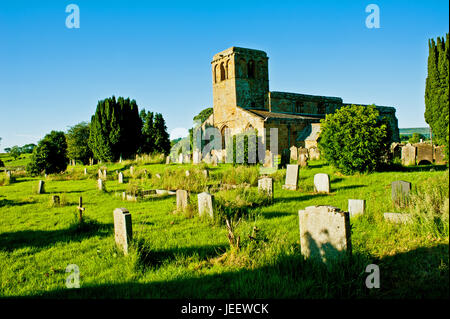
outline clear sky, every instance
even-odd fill
[[[428,51],[427,40],[448,33],[448,1],[429,0],[425,1],[355,1],[263,1],[113,1],[78,0],[60,1],[1,1],[0,3],[0,138],[0,150],[9,146],[35,143],[52,130],[63,130],[82,121],[89,121],[95,110],[98,100],[114,95],[134,98],[140,108],[162,113],[172,138],[176,137],[177,128],[189,128],[195,115],[204,108],[212,106],[212,80],[210,63],[214,54],[233,45],[263,50],[269,55],[270,90],[342,97],[345,103],[357,103],[396,106],[399,127],[426,127],[424,119],[424,93]],[[80,10],[80,29],[66,28],[66,6],[72,3],[78,5]],[[380,7],[380,28],[367,29],[365,7],[372,3]]]

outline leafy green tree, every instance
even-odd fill
[[[419,133],[413,133],[410,139],[409,138],[409,143],[413,144],[415,143],[419,143],[420,141],[420,139],[425,140],[426,138],[425,136]]]
[[[154,124],[155,140],[155,144],[154,148],[155,152],[162,153],[166,154],[165,155],[169,154],[171,146],[168,131],[167,133],[167,128],[165,124],[165,121],[161,113],[156,113],[154,117]]]
[[[25,154],[25,153],[27,154],[32,153],[34,149],[36,146],[35,144],[31,143],[32,144],[27,144],[21,147],[21,152]]]
[[[88,141],[90,134],[90,127],[89,123],[85,122],[80,123],[70,127],[66,135],[67,147],[67,151],[69,159],[78,160],[85,164],[89,163],[89,159],[93,156],[91,149],[86,141]]]
[[[154,116],[153,112],[147,111],[144,108],[140,113],[140,117],[143,124],[142,127],[142,142],[139,148],[139,153],[145,153],[149,154],[155,151],[155,147],[156,135],[154,124]]]
[[[43,172],[47,174],[63,172],[67,167],[68,158],[67,155],[67,144],[64,132],[56,131],[52,131],[41,140],[33,151],[30,162],[27,166],[27,172],[32,175],[37,175]]]
[[[213,112],[213,108],[207,108],[203,110],[197,115],[192,119],[195,121],[199,121],[201,124],[209,118],[209,117]]]
[[[89,146],[92,151],[95,158],[104,161],[116,161],[120,156],[128,158],[137,153],[141,140],[142,121],[139,115],[138,108],[135,100],[125,99],[121,96],[116,100],[114,96],[98,102],[97,108],[95,113],[91,119],[91,123],[89,141]]]
[[[388,155],[390,142],[390,128],[386,118],[380,118],[379,113],[374,105],[366,106],[351,105],[344,106],[333,114],[327,114],[325,119],[321,121],[321,131],[318,144],[320,150],[326,160],[345,174],[351,174],[355,172],[369,172],[379,168]]]
[[[6,147],[8,148],[4,148],[4,150],[6,153],[10,153],[11,149],[12,148]]]
[[[449,131],[449,35],[447,32],[445,39],[438,37],[436,41],[431,38],[428,43],[429,47],[428,64],[428,72],[426,80],[425,95],[425,119],[432,129],[433,137],[433,141],[437,144],[445,145],[446,152],[448,159]]]
[[[9,153],[11,153],[9,154],[15,158],[13,159],[17,159],[22,153],[21,148],[18,146],[16,145],[12,147]]]

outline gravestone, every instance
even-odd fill
[[[119,184],[123,183],[123,173],[121,172],[119,172],[118,177],[118,183],[121,183]]]
[[[328,174],[321,173],[314,175],[314,188],[316,192],[321,193],[330,193],[330,183]]]
[[[212,158],[210,154],[211,153],[207,153],[207,154],[203,159],[203,161],[207,164],[211,164],[212,160]]]
[[[193,154],[193,164],[195,164],[195,165],[200,163],[201,161],[201,152],[199,151],[194,151]]]
[[[286,174],[285,185],[283,185],[283,189],[292,190],[296,190],[297,188],[298,179],[299,173],[299,166],[294,164],[289,164],[288,166],[287,164]]]
[[[97,182],[98,182],[98,189],[102,191],[104,190],[104,184],[102,179],[100,177]]]
[[[412,219],[411,214],[395,213],[384,213],[383,215],[385,220],[390,222],[397,223],[407,223],[412,221]]]
[[[320,152],[318,148],[313,146],[308,149],[309,159],[312,160],[319,160],[320,158]]]
[[[188,206],[189,200],[189,195],[187,191],[185,190],[177,190],[176,193],[176,198],[177,210],[184,210]]]
[[[273,179],[268,177],[265,177],[258,180],[258,190],[265,193],[273,200],[274,195],[273,190]]]
[[[213,216],[213,203],[214,199],[213,195],[210,194],[206,192],[203,192],[198,194],[198,206],[199,216],[201,216],[206,213],[207,214],[212,218]]]
[[[170,164],[170,156],[166,156],[166,165],[169,164]]]
[[[208,178],[209,176],[209,171],[206,169],[205,168],[202,172],[205,178]]]
[[[158,172],[155,176],[159,179],[161,179],[161,176]]]
[[[190,176],[190,174],[189,170],[186,170],[185,172],[185,176],[188,177]]]
[[[307,167],[308,165],[308,158],[306,154],[302,153],[298,155],[298,162],[297,160],[298,166],[299,164],[301,168]]]
[[[395,142],[391,144],[390,149],[392,156],[393,159],[401,159],[402,149],[402,147],[405,145],[400,143]]]
[[[437,146],[439,147],[435,147],[434,152],[434,158],[435,164],[440,165],[442,165],[446,163],[445,158],[445,147],[443,146]]]
[[[38,194],[42,194],[45,193],[45,182],[42,180],[40,180],[38,184],[38,188],[37,192]]]
[[[126,256],[128,254],[128,250],[132,239],[132,222],[131,215],[126,208],[116,208],[113,213],[114,219],[114,223],[115,241],[117,245],[123,252]]]
[[[183,160],[184,163],[190,163],[190,154],[185,154]]]
[[[84,175],[87,175],[87,168],[84,168]]]
[[[298,150],[296,146],[292,146],[290,149],[290,160],[297,161],[298,157]]]
[[[411,189],[411,184],[410,182],[402,181],[395,181],[391,183],[391,196],[392,200],[396,206],[403,207],[404,207],[408,204],[409,200],[409,196]]]
[[[178,162],[179,164],[183,164],[183,155],[181,152],[179,155]]]
[[[414,145],[416,148],[416,163],[420,165],[422,161],[426,161],[430,163],[430,164],[433,163],[433,147],[431,144],[427,143],[419,143]]]
[[[351,199],[349,199],[348,202],[348,210],[350,217],[354,217],[358,215],[361,215],[365,213],[365,200]]]
[[[402,164],[406,166],[411,165],[415,165],[416,163],[416,147],[408,143],[408,144],[402,147],[401,152]]]
[[[6,175],[8,179],[11,179],[11,172],[10,171],[6,171]]]
[[[134,167],[132,166],[130,166],[130,175],[133,176],[134,174]]]
[[[328,206],[311,206],[299,211],[300,244],[301,246],[301,252],[304,257],[319,260],[325,262],[342,257],[351,255],[351,238],[349,213],[345,212],[341,212],[339,208]]]
[[[217,155],[214,154],[211,158],[211,163],[213,166],[217,166],[219,161],[219,157],[218,159]]]
[[[57,195],[53,195],[52,198],[52,204],[55,205],[60,205],[60,197]]]
[[[269,151],[271,150],[266,150],[265,153],[265,155],[263,167],[274,167],[274,156],[272,152]]]
[[[98,169],[98,178],[102,178],[103,176],[101,169]]]
[[[106,181],[107,177],[107,171],[105,168],[103,171],[103,177]]]

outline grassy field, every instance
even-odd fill
[[[120,193],[137,187],[154,188],[184,182],[190,190],[203,191],[206,186],[214,187],[223,180],[230,184],[245,182],[256,191],[257,168],[235,170],[228,164],[210,168],[210,179],[201,180],[199,168],[186,164],[139,164],[127,162],[88,167],[88,176],[83,175],[84,166],[69,167],[66,174],[48,176],[45,184],[46,194],[34,194],[39,179],[18,174],[15,182],[0,187],[0,297],[86,298],[449,298],[448,171],[446,167],[426,166],[365,175],[343,176],[321,161],[310,162],[310,168],[300,170],[299,191],[282,190],[286,170],[278,170],[273,176],[275,180],[274,203],[264,206],[252,205],[241,189],[217,194],[229,203],[248,207],[249,216],[238,225],[237,232],[241,237],[241,250],[229,248],[226,226],[198,217],[195,211],[196,193],[191,193],[192,210],[187,212],[176,212],[175,196],[144,199],[136,202],[122,201]],[[300,253],[298,211],[312,205],[332,205],[347,211],[347,199],[366,199],[367,213],[351,220],[353,256],[328,268],[302,258]],[[114,245],[113,209],[124,206],[132,213],[134,242],[129,255],[124,257]],[[416,203],[410,208],[400,210],[392,207],[390,183],[395,180],[404,180],[413,183]],[[317,173],[328,173],[331,179],[332,194],[315,194],[313,188],[313,176]],[[397,225],[383,221],[383,212],[409,212],[415,214],[414,223]],[[379,289],[367,289],[365,267],[375,263],[380,267],[381,281]],[[79,266],[81,289],[67,289],[65,285],[67,274],[65,270],[70,263]],[[96,189],[97,169],[102,166],[109,168],[105,193]],[[79,195],[83,197],[86,221],[82,228],[78,227],[76,217]],[[124,171],[126,184],[118,184],[115,170]],[[61,205],[55,207],[51,202],[52,195],[61,195]],[[255,226],[260,230],[253,240],[249,238]],[[129,173],[129,165],[135,166],[135,179]],[[191,177],[183,176],[186,169],[191,171]],[[434,216],[428,209],[443,213]],[[7,166],[22,165],[10,161]],[[156,172],[162,175],[161,180],[156,177]]]

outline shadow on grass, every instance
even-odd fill
[[[296,213],[282,212],[265,212],[260,215],[265,219],[270,219],[283,217],[288,216],[297,215]]]
[[[444,171],[448,169],[448,165],[437,165],[433,164],[423,165],[407,166],[403,166],[400,164],[391,164],[393,165],[386,166],[381,168],[380,171],[383,172],[425,172],[423,171],[429,172],[430,170],[439,171]]]
[[[331,192],[335,192],[343,190],[351,189],[362,188],[367,187],[367,185],[346,185],[348,186],[334,187],[331,188]]]
[[[27,230],[21,231],[0,233],[0,251],[7,251],[9,252],[26,247],[37,248],[43,248],[57,243],[66,242],[80,241],[87,238],[95,236],[109,236],[113,228],[113,224],[105,224],[89,219],[82,223],[83,224],[74,223],[69,227],[65,229],[45,231],[43,230]]]
[[[315,198],[324,197],[328,196],[328,194],[320,193],[316,193],[318,194],[312,194],[299,196],[291,197],[280,197],[274,198],[274,204],[279,203],[297,202],[300,201],[307,201]]]
[[[17,201],[6,199],[1,199],[0,202],[0,207],[9,206],[22,206],[30,204],[32,204],[35,202],[23,202]]]

